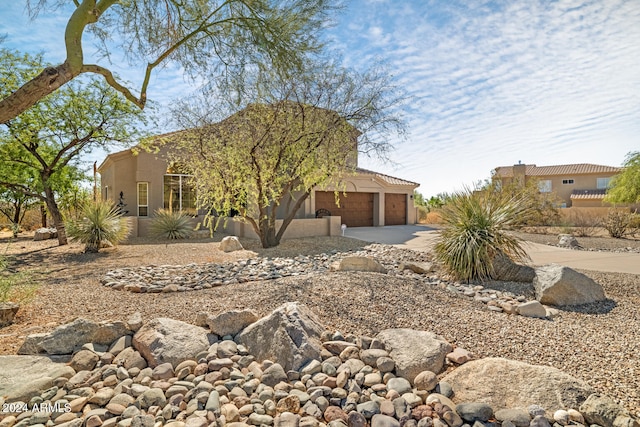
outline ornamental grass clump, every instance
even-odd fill
[[[189,238],[193,233],[194,228],[191,222],[191,217],[181,212],[176,212],[162,209],[155,212],[155,216],[150,227],[151,233],[154,237],[172,240],[183,239]]]
[[[498,255],[503,254],[513,261],[521,261],[529,258],[521,245],[522,241],[508,232],[522,223],[533,213],[534,205],[526,194],[513,195],[494,190],[476,191],[466,190],[455,193],[441,210],[441,215],[444,226],[440,240],[435,247],[436,258],[443,263],[448,272],[457,279],[466,281],[491,279],[494,273],[493,261]]]
[[[126,239],[129,234],[130,230],[128,222],[121,213],[119,208],[108,201],[87,202],[83,207],[81,217],[79,220],[70,220],[66,225],[66,229],[69,236],[74,240],[85,244],[85,252],[98,252],[101,247],[116,245]]]

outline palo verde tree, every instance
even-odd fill
[[[626,157],[622,172],[612,178],[611,188],[607,191],[605,201],[612,203],[630,203],[628,204],[640,203],[640,152],[631,152]]]
[[[250,224],[265,248],[279,245],[285,231],[315,187],[332,183],[339,186],[339,178],[355,170],[358,150],[383,155],[390,147],[388,136],[391,132],[403,132],[403,123],[396,111],[402,98],[388,75],[380,68],[362,75],[327,62],[317,66],[309,66],[303,73],[284,80],[273,74],[257,74],[251,90],[228,94],[226,98],[208,99],[197,105],[191,100],[178,106],[173,113],[178,125],[189,130],[170,137],[174,161],[184,166],[192,175],[199,206],[213,208],[218,214],[227,215],[233,212]],[[213,118],[228,116],[237,99],[243,100],[244,108],[219,122]],[[277,218],[284,220],[277,228]],[[229,107],[215,110],[216,105]]]
[[[87,82],[76,81],[44,98],[40,103],[0,126],[0,156],[6,164],[2,168],[10,167],[28,176],[37,178],[25,182],[11,181],[4,176],[0,177],[0,187],[16,189],[31,197],[37,198],[45,203],[57,229],[59,244],[63,245],[67,243],[63,219],[57,200],[59,193],[70,188],[81,178],[79,163],[81,155],[96,149],[109,147],[115,143],[130,143],[138,134],[135,126],[145,122],[142,111],[129,102],[124,97],[102,81],[95,80]],[[35,69],[29,65],[39,62],[37,58],[19,56],[14,52],[0,50],[0,76],[4,77],[7,70],[13,70],[15,76],[14,83],[19,86],[21,77],[27,77]],[[5,86],[2,92],[13,88]]]
[[[202,76],[223,74],[231,78],[240,77],[247,66],[260,66],[269,69],[287,70],[298,66],[303,55],[320,48],[317,38],[318,31],[326,24],[328,15],[335,7],[335,0],[291,0],[286,2],[269,0],[73,0],[73,5],[63,0],[26,0],[27,6],[32,18],[57,13],[69,13],[63,41],[66,51],[65,62],[55,66],[42,67],[39,72],[13,92],[0,97],[0,123],[7,122],[81,74],[99,75],[109,85],[141,109],[145,106],[152,73],[159,66],[174,61],[194,76]],[[118,79],[105,64],[87,62],[84,44],[89,32],[98,43],[99,55],[106,58],[125,56],[131,64],[145,64],[143,83],[137,91]]]

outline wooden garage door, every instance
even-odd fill
[[[404,225],[407,223],[406,219],[407,206],[406,201],[407,197],[406,194],[386,193],[385,196],[385,225]]]
[[[335,194],[332,192],[326,192],[316,191],[315,196],[315,206],[316,210],[325,209],[335,216],[342,216],[341,222],[349,227],[373,226],[373,207],[374,193],[347,192],[346,195],[340,192],[340,207],[336,206],[335,201]]]

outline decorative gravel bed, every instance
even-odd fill
[[[27,334],[47,331],[76,317],[83,317],[94,320],[124,320],[134,312],[139,311],[145,320],[162,316],[193,322],[198,312],[218,313],[232,309],[250,308],[260,315],[265,315],[286,301],[300,300],[313,309],[325,325],[345,333],[372,335],[385,328],[404,327],[433,331],[481,357],[496,356],[553,366],[585,380],[595,388],[613,397],[636,416],[640,416],[640,372],[637,361],[640,353],[640,277],[628,274],[584,272],[603,286],[610,300],[602,303],[562,310],[554,320],[543,320],[490,312],[482,303],[458,296],[446,290],[442,284],[428,284],[411,277],[396,277],[372,273],[339,273],[335,272],[287,277],[281,279],[231,284],[193,292],[151,293],[137,294],[110,289],[100,285],[99,281],[108,270],[129,266],[201,263],[209,262],[220,263],[255,257],[286,257],[362,249],[365,242],[336,237],[309,239],[285,242],[280,248],[262,250],[253,242],[242,242],[250,250],[227,254],[218,251],[218,241],[204,240],[165,244],[151,241],[142,241],[98,254],[80,254],[81,246],[58,247],[54,241],[40,242],[21,240],[9,246],[8,254],[15,254],[18,268],[32,271],[33,277],[42,283],[38,296],[31,304],[19,311],[16,324],[0,329],[0,354],[14,354]]]

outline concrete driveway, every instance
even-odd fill
[[[620,272],[640,275],[640,253],[622,253],[582,251],[566,249],[528,242],[524,246],[531,259],[531,264],[536,266],[555,263],[578,269],[591,270],[605,272]],[[439,237],[439,231],[435,228],[424,225],[402,225],[400,226],[368,227],[347,228],[345,236],[365,241],[389,244],[399,247],[422,251],[430,251]]]

